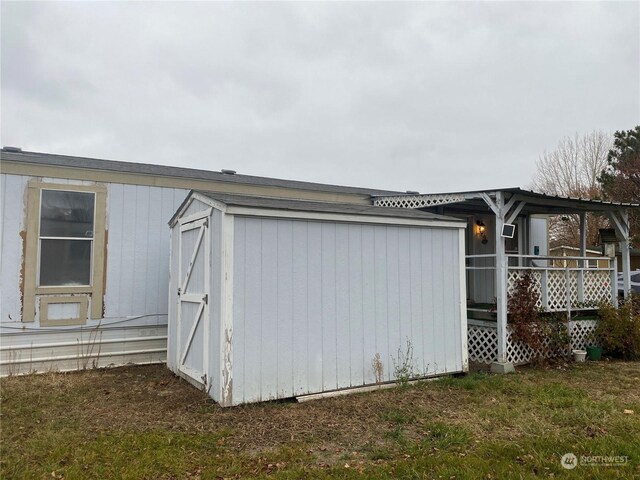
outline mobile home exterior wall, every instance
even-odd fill
[[[41,324],[42,299],[67,295],[36,295],[34,322],[22,322],[23,304],[24,246],[26,210],[25,202],[28,182],[34,179],[30,176],[1,174],[2,225],[1,274],[2,289],[1,322],[2,343],[0,347],[2,374],[19,374],[34,371],[65,370],[131,363],[151,363],[164,361],[166,354],[166,326],[169,265],[168,257],[169,237],[165,223],[186,196],[187,190],[137,185],[107,184],[107,219],[106,229],[108,236],[104,298],[104,314],[99,318],[88,318],[83,325],[49,326]],[[92,182],[53,178],[39,178],[45,184],[66,185],[70,190],[79,185],[92,185]]]
[[[0,196],[2,219],[0,226],[0,276],[2,297],[0,304],[0,375],[28,373],[33,371],[70,370],[99,366],[166,361],[166,351],[169,272],[169,234],[167,222],[192,188],[268,197],[303,198],[319,201],[370,204],[368,189],[334,186],[169,167],[35,153],[3,150],[1,154]],[[98,225],[104,248],[92,254],[101,258],[91,272],[105,285],[89,292],[77,288],[61,289],[47,293],[38,287],[36,253],[38,241],[38,207],[29,212],[30,194],[44,185],[63,190],[97,190],[104,199],[103,224]],[[67,317],[86,313],[80,322],[69,322]],[[43,304],[49,322],[42,323]]]

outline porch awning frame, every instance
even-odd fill
[[[519,215],[561,215],[578,214],[580,218],[581,253],[584,258],[586,254],[586,213],[599,213],[608,217],[619,239],[623,268],[623,287],[626,297],[630,292],[630,266],[629,223],[628,210],[632,208],[640,208],[640,204],[613,202],[556,196],[516,188],[512,188],[433,194],[410,194],[372,197],[374,205],[382,207],[411,208],[451,215],[493,212],[496,218],[495,227],[496,285],[498,352],[498,363],[506,363],[507,325],[507,259],[504,239],[501,235],[503,225],[513,223]]]

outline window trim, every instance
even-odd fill
[[[103,298],[106,273],[106,200],[107,188],[103,185],[87,185],[52,183],[46,183],[39,180],[30,180],[27,185],[27,204],[26,235],[24,255],[23,294],[23,303],[22,322],[35,322],[37,296],[42,295],[86,293],[92,297],[90,317],[96,319],[103,318]],[[56,190],[94,193],[95,197],[94,206],[94,231],[91,264],[91,285],[85,286],[39,286],[40,222],[41,190]]]
[[[36,281],[37,288],[43,287],[48,289],[52,287],[60,287],[64,288],[67,286],[42,286],[40,282],[40,273],[42,244],[42,240],[74,240],[91,242],[91,257],[89,277],[90,281],[90,285],[75,285],[71,287],[91,288],[93,281],[93,264],[95,241],[97,196],[97,192],[83,190],[71,189],[53,189],[42,186],[39,190],[39,209],[38,214],[41,215],[42,197],[42,192],[55,190],[76,193],[88,193],[93,194],[93,230],[91,238],[83,237],[62,237],[42,236],[40,230],[42,219],[39,217],[38,230],[37,256]]]
[[[40,324],[43,326],[62,326],[81,325],[86,323],[88,308],[88,297],[85,295],[77,295],[75,296],[43,296],[40,300]],[[79,314],[78,318],[49,319],[48,311],[50,304],[62,304],[65,303],[70,303],[79,304]]]

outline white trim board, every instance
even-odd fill
[[[348,214],[324,212],[312,212],[284,210],[229,206],[226,213],[231,215],[261,217],[296,219],[323,221],[376,224],[399,225],[429,227],[466,229],[466,222],[452,220],[448,221],[428,219],[414,219],[394,217]]]

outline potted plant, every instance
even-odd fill
[[[586,361],[585,360],[587,355],[587,351],[585,350],[573,350],[572,352],[574,357],[574,361],[577,363],[581,363]]]
[[[599,361],[601,358],[603,351],[603,350],[602,346],[595,345],[591,345],[586,347],[586,349],[585,353],[587,358],[591,361]]]

